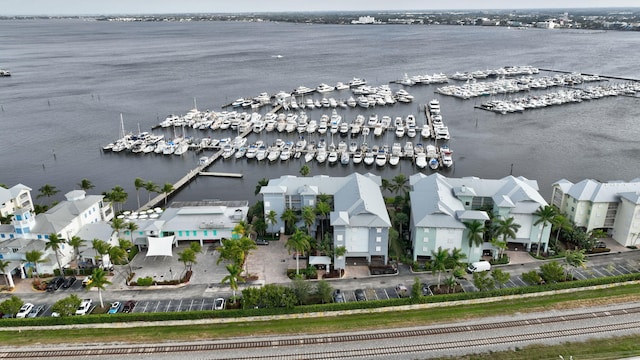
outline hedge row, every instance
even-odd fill
[[[144,321],[194,320],[200,319],[231,318],[292,314],[376,308],[406,305],[417,303],[434,303],[526,294],[566,289],[578,288],[640,280],[640,273],[634,273],[620,276],[597,278],[550,284],[511,288],[506,288],[480,292],[460,293],[421,297],[417,299],[407,298],[358,302],[335,303],[299,306],[292,308],[231,309],[222,311],[192,311],[184,312],[99,314],[84,316],[77,316],[57,318],[51,317],[24,319],[3,319],[0,323],[0,327],[59,325],[106,323]]]

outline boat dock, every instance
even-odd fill
[[[242,178],[244,174],[238,173],[232,173],[212,172],[206,172],[202,171],[198,173],[198,175],[203,176],[221,177],[236,178]]]
[[[593,74],[585,73],[581,73],[582,75],[593,76],[598,76],[601,78],[617,80],[630,81],[639,82],[640,80],[631,78],[614,76],[607,75]],[[547,69],[539,68],[540,71],[554,72],[557,73],[570,74],[575,72],[553,69]]]

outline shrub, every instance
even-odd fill
[[[139,286],[149,286],[153,285],[154,281],[152,277],[149,276],[147,277],[138,278],[135,284]]]
[[[522,274],[522,278],[524,282],[530,285],[539,285],[543,283],[543,281],[541,277],[538,273],[537,271],[533,270]]]

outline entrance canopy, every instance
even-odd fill
[[[327,256],[310,256],[309,259],[309,265],[320,265],[318,264],[326,265],[330,265],[331,263],[331,258]]]
[[[175,235],[165,237],[148,237],[148,248],[147,252],[146,257],[153,256],[172,256],[172,248],[175,241]]]

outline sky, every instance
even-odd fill
[[[1,0],[0,16],[11,15],[102,15],[125,14],[199,13],[275,12],[291,11],[295,12],[318,11],[411,10],[470,9],[510,9],[553,8],[616,7],[640,7],[640,1],[636,0],[516,0],[455,0],[451,1],[419,0],[247,0],[86,0]]]

